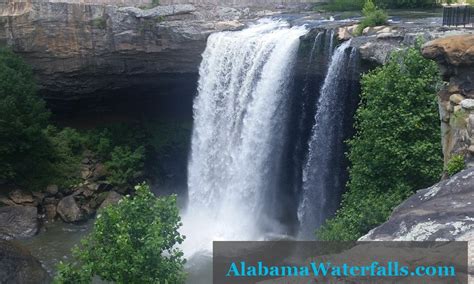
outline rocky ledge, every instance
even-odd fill
[[[462,155],[465,159],[467,166],[471,167],[474,166],[474,35],[453,36],[434,40],[425,44],[422,49],[423,55],[428,58],[435,60],[441,68],[443,78],[447,84],[441,88],[438,94],[438,99],[441,123],[443,152],[445,165],[448,164],[453,155]]]
[[[169,83],[167,73],[178,77],[183,74],[197,74],[198,68],[208,35],[215,31],[238,29],[242,24],[234,20],[258,16],[258,11],[252,12],[248,9],[213,7],[205,9],[187,5],[160,6],[150,9],[97,5],[64,3],[54,2],[27,1],[0,3],[0,44],[7,45],[20,54],[32,65],[38,77],[42,93],[46,98],[59,99],[72,99],[78,97],[97,95],[98,91],[119,89],[147,83],[153,86]]]
[[[412,196],[396,208],[387,222],[369,232],[368,234],[360,239],[362,241],[370,241],[374,240],[383,241],[449,241],[455,240],[464,241],[474,241],[474,194],[474,169],[470,168],[461,172],[449,179],[443,181],[429,188],[421,190]]]

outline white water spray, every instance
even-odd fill
[[[200,76],[197,96],[194,103],[194,125],[191,154],[188,171],[189,206],[183,217],[183,233],[187,236],[183,250],[188,256],[200,251],[211,252],[212,240],[259,240],[265,233],[261,227],[276,226],[263,209],[268,195],[273,188],[283,146],[287,115],[289,79],[299,44],[299,38],[308,31],[302,27],[290,27],[286,22],[266,20],[241,31],[217,33],[210,35],[200,68]]]

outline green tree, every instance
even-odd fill
[[[394,53],[388,63],[363,76],[361,102],[357,111],[355,127],[358,133],[349,142],[350,150],[348,156],[351,163],[348,190],[343,197],[342,206],[334,219],[328,221],[317,233],[318,238],[324,240],[351,240],[356,239],[375,226],[385,221],[394,207],[416,190],[430,185],[439,180],[442,169],[442,163],[438,111],[435,94],[440,83],[438,69],[435,63],[423,58],[418,47]]]
[[[180,218],[175,196],[156,198],[151,192],[147,185],[143,184],[135,187],[136,195],[132,198],[126,197],[117,205],[108,207],[99,213],[92,232],[81,242],[83,246],[74,248],[73,253],[75,261],[71,263],[60,263],[58,275],[55,279],[55,283],[90,283],[93,276],[97,276],[106,281],[112,281],[116,283],[184,283],[185,275],[183,268],[185,262],[182,251],[176,246],[184,241],[184,237],[179,233],[178,229],[182,224]]]
[[[0,181],[7,182],[29,183],[41,178],[51,169],[52,165],[50,158],[52,147],[44,132],[50,115],[45,106],[45,102],[36,94],[36,86],[32,71],[17,55],[7,49],[0,49],[0,161]]]
[[[363,19],[357,27],[356,32],[356,34],[362,34],[363,30],[367,27],[379,26],[382,25],[386,24],[388,17],[386,13],[382,10],[377,7],[372,0],[366,0],[364,6],[362,10],[364,17]]]
[[[117,146],[112,151],[110,160],[105,163],[109,174],[108,181],[113,184],[121,186],[129,184],[137,178],[142,175],[142,172],[144,164],[144,153],[145,151],[143,147],[139,147],[132,151],[130,147],[126,146],[125,147]]]

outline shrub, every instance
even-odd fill
[[[135,150],[131,150],[131,148],[127,146],[123,147],[117,146],[112,151],[110,160],[105,163],[109,174],[108,179],[109,183],[121,186],[130,184],[132,182],[142,174],[144,163],[144,147],[139,147]]]
[[[92,26],[93,27],[99,29],[106,29],[107,25],[107,22],[105,18],[101,17],[93,19],[90,22]]]
[[[84,135],[72,128],[65,128],[60,130],[53,126],[48,126],[44,133],[48,138],[53,148],[51,156],[53,168],[50,174],[46,178],[46,182],[56,184],[62,187],[69,187],[75,184],[79,181],[79,175],[80,163],[84,149]]]
[[[453,156],[452,156],[448,163],[446,167],[446,171],[450,177],[461,171],[465,169],[465,163],[463,155],[458,154]]]
[[[183,268],[185,262],[182,252],[176,246],[185,240],[178,230],[181,224],[175,196],[156,198],[150,191],[148,186],[143,184],[136,187],[136,195],[132,198],[126,197],[117,206],[109,206],[99,213],[91,233],[82,241],[82,245],[73,249],[74,262],[68,263],[60,263],[58,267],[58,274],[55,279],[55,283],[91,283],[93,276],[98,276],[101,280],[119,283],[184,283],[185,276]]]
[[[50,114],[46,108],[45,103],[36,93],[36,86],[31,69],[16,55],[7,49],[0,49],[0,161],[0,182],[14,182],[27,185],[34,184],[48,173],[52,166],[50,159],[52,147],[44,133]]]
[[[356,32],[356,34],[362,34],[363,30],[367,27],[379,26],[382,25],[386,24],[388,17],[386,13],[380,9],[376,7],[372,0],[366,0],[362,11],[364,18],[357,27]]]
[[[362,86],[361,103],[357,111],[355,128],[357,133],[348,143],[350,148],[348,156],[351,163],[349,174],[348,191],[344,194],[341,208],[333,219],[317,231],[318,238],[324,240],[356,239],[387,219],[392,209],[417,189],[424,188],[439,180],[442,169],[442,159],[437,106],[435,94],[440,83],[438,71],[436,64],[423,58],[418,47],[394,53],[388,63],[364,75],[361,82]]]

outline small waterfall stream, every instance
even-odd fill
[[[315,229],[323,224],[327,217],[335,212],[344,185],[343,170],[340,163],[343,158],[344,126],[347,98],[352,92],[349,90],[356,51],[350,47],[350,40],[341,44],[332,55],[327,74],[318,99],[314,125],[312,129],[311,137],[308,143],[308,154],[303,170],[303,180],[301,201],[298,210],[298,217],[300,224],[300,232],[299,237],[303,239],[313,239]]]

